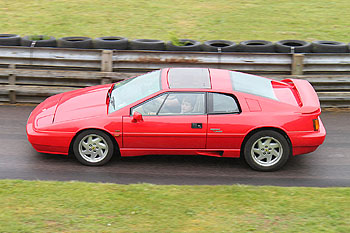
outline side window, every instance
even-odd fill
[[[185,92],[181,93],[170,93],[166,99],[160,110],[158,115],[201,115],[205,114],[205,94],[203,93],[188,93]]]
[[[238,113],[241,111],[240,110],[237,103],[235,98],[232,96],[224,94],[216,93],[210,93],[209,99],[210,101],[209,107],[210,113],[215,114],[221,114],[234,113]]]
[[[158,113],[159,109],[162,105],[167,96],[166,94],[163,94],[145,102],[140,105],[137,106],[132,109],[131,114],[132,115],[135,113],[133,112],[138,112],[142,114],[143,115],[155,115]]]

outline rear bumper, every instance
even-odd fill
[[[289,136],[292,144],[293,150],[293,155],[296,155],[309,153],[314,151],[324,142],[326,135],[326,130],[320,118],[319,119],[320,126],[319,131],[305,132],[295,132],[289,133]]]

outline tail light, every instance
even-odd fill
[[[319,120],[317,119],[313,119],[313,123],[314,131],[318,131],[319,129]]]

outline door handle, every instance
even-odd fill
[[[191,128],[195,128],[202,129],[202,123],[192,123],[191,126]]]

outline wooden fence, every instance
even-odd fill
[[[49,96],[66,91],[88,86],[114,82],[152,70],[167,67],[203,67],[227,69],[256,74],[280,80],[286,78],[298,78],[308,80],[316,89],[323,107],[350,107],[350,54],[303,54],[229,53],[185,52],[153,51],[119,51],[88,49],[37,48],[19,47],[0,47],[0,102],[7,103],[38,103]]]

